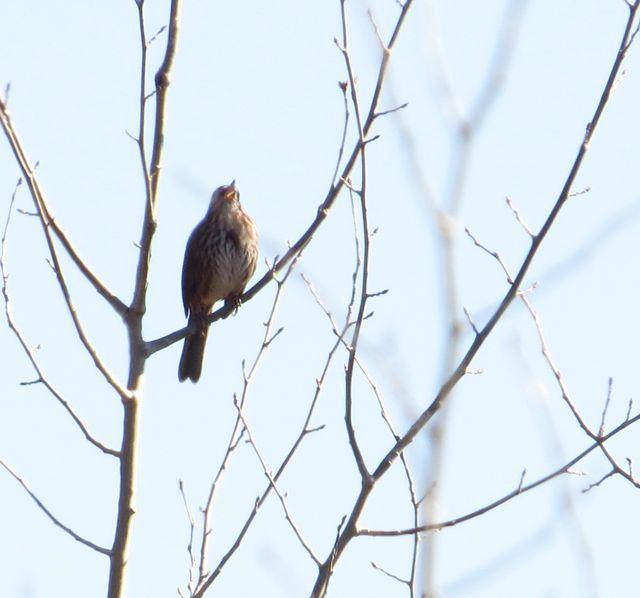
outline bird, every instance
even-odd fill
[[[234,180],[228,185],[220,186],[213,192],[206,215],[196,226],[187,241],[182,270],[182,294],[184,310],[190,327],[194,326],[197,330],[185,338],[178,371],[179,382],[183,382],[188,378],[195,384],[201,375],[204,352],[209,328],[207,318],[216,302],[220,300],[233,304],[237,310],[240,304],[240,297],[255,271],[258,257],[258,230],[254,222],[243,210],[240,203],[240,196]]]

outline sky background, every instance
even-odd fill
[[[390,292],[372,300],[359,351],[398,430],[406,430],[439,389],[447,334],[441,245],[421,180],[427,181],[436,205],[445,206],[460,175],[456,113],[471,114],[486,87],[506,20],[513,28],[513,44],[498,93],[474,135],[464,176],[459,212],[454,219],[459,319],[465,307],[478,325],[484,324],[508,288],[498,264],[464,235],[465,226],[516,272],[530,242],[504,201],[508,195],[533,230],[538,230],[562,189],[615,57],[628,12],[623,0],[415,1],[402,30],[379,107],[386,110],[408,101],[407,109],[378,120],[372,132],[381,137],[369,146],[368,215],[373,230],[369,289]],[[144,334],[150,340],[185,326],[179,278],[186,238],[204,213],[213,188],[236,179],[244,206],[261,230],[261,260],[254,280],[307,229],[332,182],[344,122],[344,105],[338,82],[347,79],[343,59],[333,40],[341,35],[340,2],[182,0],[180,37],[168,97],[164,156]],[[131,299],[144,198],[139,156],[131,135],[137,130],[140,57],[135,2],[25,1],[0,4],[0,86],[10,85],[8,107],[55,216],[98,275],[127,303]],[[526,278],[554,360],[584,418],[597,430],[611,377],[608,430],[625,418],[629,401],[637,398],[640,269],[635,266],[640,235],[639,140],[640,47],[635,44],[573,188],[590,191],[569,199]],[[639,490],[615,476],[585,494],[610,468],[595,452],[574,468],[585,475],[560,477],[480,518],[437,533],[434,576],[440,597],[632,596],[636,578]],[[176,381],[181,342],[153,356],[147,364],[140,433],[137,506],[128,570],[128,596],[175,596],[188,580],[188,523],[177,482],[183,479],[191,512],[197,515],[225,450],[235,417],[233,394],[242,390],[242,360],[251,365],[258,351],[276,290],[272,283],[229,319],[212,325],[202,379],[196,386]],[[437,520],[461,516],[516,489],[522,470],[530,482],[556,469],[590,445],[563,401],[541,350],[534,323],[522,304],[515,302],[471,365],[483,374],[465,377],[450,398]],[[298,434],[335,336],[300,274],[304,273],[339,323],[343,323],[356,259],[349,196],[342,193],[284,288],[274,326],[285,328],[264,357],[250,391],[246,415],[254,437],[271,468],[276,468]],[[62,521],[100,545],[111,545],[115,517],[117,463],[90,446],[43,385],[22,385],[36,376],[10,329],[0,326],[0,455]],[[80,345],[51,270],[39,223],[27,214],[34,207],[23,185],[16,194],[6,257],[12,313],[47,375],[102,442],[119,446],[121,406]],[[12,477],[0,469],[0,595],[21,598],[103,596],[109,563],[53,526]],[[321,560],[327,557],[341,517],[349,512],[359,484],[343,423],[345,351],[333,361],[312,424],[326,428],[307,437],[280,482],[294,518]],[[317,572],[271,496],[240,549],[208,594],[218,596],[308,596]],[[328,595],[407,596],[407,589],[370,566],[371,561],[402,578],[410,571],[410,540],[355,539],[337,565]],[[233,458],[216,503],[211,563],[224,554],[265,486],[265,476],[249,446],[243,444]],[[351,52],[362,102],[367,107],[381,54],[367,9],[387,40],[400,10],[394,0],[348,1]],[[123,324],[65,258],[65,271],[82,323],[112,371],[126,381],[128,350]],[[361,521],[367,527],[390,530],[412,524],[405,480],[396,466],[374,493]],[[356,378],[355,423],[368,466],[373,467],[392,445],[371,389],[361,375]],[[0,143],[0,219],[4,223],[19,171],[4,137]],[[423,433],[408,452],[422,495],[428,486],[431,444]],[[620,462],[638,457],[638,426],[611,440],[610,447]],[[168,23],[168,1],[148,0],[144,11],[148,38]],[[165,33],[150,45],[149,84],[164,52]],[[458,351],[461,356],[473,339],[466,324]],[[356,139],[352,113],[347,148]],[[456,99],[443,91],[443,71]]]

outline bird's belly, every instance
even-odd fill
[[[240,294],[244,288],[251,274],[249,271],[249,258],[247,254],[233,251],[219,255],[212,273],[206,294],[212,303],[216,301]]]

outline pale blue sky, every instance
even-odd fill
[[[211,190],[236,178],[244,206],[261,228],[261,258],[272,260],[307,228],[332,181],[343,122],[343,102],[337,83],[346,78],[343,60],[332,39],[341,35],[339,0],[217,3],[183,0],[180,38],[169,94],[165,148],[145,331],[146,339],[156,338],[184,325],[179,282],[185,239],[204,213]],[[24,0],[0,5],[0,86],[10,83],[9,109],[55,214],[88,262],[123,300],[130,301],[144,198],[137,149],[125,131],[136,132],[139,59],[136,9],[132,0],[115,2]],[[539,228],[562,187],[615,56],[627,13],[623,0],[536,0],[525,4],[504,86],[473,143],[456,231],[460,318],[465,306],[482,325],[507,288],[500,267],[464,235],[465,226],[516,270],[528,247],[528,239],[504,201],[507,194],[534,230]],[[533,265],[526,284],[540,283],[530,298],[539,314],[554,358],[586,420],[597,429],[610,377],[614,379],[609,426],[624,418],[629,399],[637,397],[639,185],[640,46],[635,45],[573,190],[592,189],[568,202]],[[439,533],[435,576],[443,597],[586,596],[591,573],[598,583],[594,596],[631,596],[637,550],[639,493],[628,482],[613,478],[585,495],[580,491],[609,470],[601,455],[593,455],[574,468],[589,475],[560,478],[481,518]],[[242,386],[241,362],[255,359],[276,287],[271,285],[227,320],[212,326],[202,381],[196,386],[177,383],[178,344],[152,357],[147,366],[140,441],[138,506],[128,572],[129,596],[172,596],[186,583],[188,526],[177,484],[183,478],[193,513],[203,504],[235,417],[232,397]],[[463,379],[452,399],[439,509],[442,519],[462,515],[514,490],[524,468],[529,482],[555,469],[588,445],[560,396],[544,360],[530,315],[516,302],[471,366],[484,374]],[[372,243],[371,291],[390,289],[369,306],[376,313],[364,326],[361,350],[398,428],[403,431],[432,398],[439,382],[445,327],[439,245],[395,115],[373,128],[382,137],[369,147],[369,220],[378,231]],[[413,140],[418,166],[441,204],[450,188],[456,149],[450,105],[442,93],[432,46],[437,32],[460,108],[467,114],[484,83],[509,1],[439,1],[436,21],[427,1],[415,0],[394,55],[381,109],[409,102],[401,117]],[[275,325],[285,330],[268,352],[252,388],[246,417],[267,461],[275,468],[296,436],[334,337],[327,321],[298,274],[303,271],[340,322],[349,297],[354,254],[348,194],[342,194],[286,286]],[[110,545],[114,522],[116,463],[89,446],[57,403],[39,385],[20,386],[35,376],[10,330],[0,326],[0,454],[64,522],[101,545]],[[14,316],[52,381],[106,444],[118,445],[120,406],[79,344],[49,267],[38,221],[15,212],[9,233],[7,265]],[[0,470],[0,595],[19,598],[104,596],[107,561],[54,528],[13,479]],[[346,352],[334,362],[313,423],[327,428],[307,438],[281,481],[294,517],[319,556],[325,559],[341,517],[349,511],[358,483],[342,420]],[[287,525],[274,496],[210,595],[308,596],[316,570]],[[406,589],[370,566],[370,560],[399,576],[409,575],[408,539],[356,539],[337,565],[329,596],[407,596]],[[266,481],[250,449],[244,445],[228,470],[215,512],[215,557],[224,553]],[[65,259],[67,277],[86,329],[115,374],[126,380],[127,346],[122,324]],[[369,99],[380,52],[366,12],[369,7],[386,39],[399,9],[393,0],[349,1],[351,48],[363,102]],[[401,471],[392,470],[365,510],[362,524],[374,528],[405,527],[411,523]],[[369,387],[358,377],[356,421],[368,465],[373,466],[391,445]],[[0,217],[3,221],[19,174],[4,137],[0,143]],[[637,427],[610,443],[619,461],[638,456]],[[147,0],[146,19],[149,36],[167,22],[168,2]],[[430,446],[420,437],[409,454],[422,482]],[[167,38],[162,34],[150,49],[152,79]],[[21,187],[15,207],[31,211],[29,194]],[[578,519],[563,509],[569,495]],[[461,349],[472,340],[466,327]]]

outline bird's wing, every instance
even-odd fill
[[[188,300],[194,296],[196,284],[196,273],[200,271],[198,263],[198,252],[192,250],[195,230],[189,238],[186,246],[182,272],[182,296],[185,315],[186,317],[189,313],[190,308]]]

